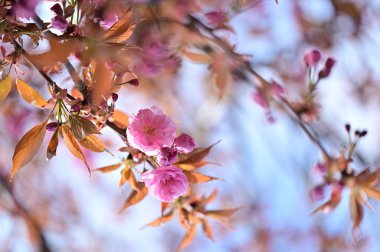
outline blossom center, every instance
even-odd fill
[[[150,136],[153,136],[155,132],[155,128],[151,127],[147,126],[149,127],[147,127],[144,129],[144,133]]]

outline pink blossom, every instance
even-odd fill
[[[307,67],[315,67],[318,63],[319,62],[321,57],[321,53],[317,50],[312,50],[304,55],[304,62]]]
[[[68,26],[68,23],[65,17],[63,16],[57,16],[53,18],[51,22],[52,28],[56,29],[62,32],[65,32]]]
[[[212,11],[205,14],[205,15],[208,21],[211,25],[216,26],[220,25],[225,19],[226,14],[224,12],[220,11]]]
[[[175,137],[176,127],[173,121],[167,116],[163,114],[161,110],[157,107],[151,107],[153,108],[139,110],[136,116],[132,118],[132,120],[127,130],[127,138],[130,145],[135,148],[141,151],[150,156],[157,154],[162,147],[171,146],[173,142]]]
[[[189,183],[187,178],[184,174],[181,169],[173,166],[164,166],[148,171],[144,173],[140,176],[140,181],[144,182],[146,187],[148,187],[151,194],[158,199],[163,202],[169,202],[182,195],[185,193],[188,187]]]
[[[269,109],[269,104],[265,96],[262,92],[254,92],[252,96],[252,99],[259,105],[263,108],[267,109],[268,107]]]
[[[35,7],[41,0],[16,0],[13,2],[12,11],[12,12],[15,17],[30,18],[36,15],[34,11]]]
[[[176,148],[168,147],[163,147],[159,152],[157,155],[157,161],[160,166],[165,166],[170,165],[174,163],[178,155],[178,151]]]
[[[187,154],[194,150],[195,145],[195,142],[193,138],[189,135],[185,134],[182,134],[176,138],[175,139],[173,144],[176,149],[180,152],[184,154]]]

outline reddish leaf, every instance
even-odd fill
[[[191,183],[193,184],[198,183],[202,183],[217,179],[217,180],[221,180],[221,179],[213,177],[198,173],[193,172],[183,171],[187,178],[190,184]]]
[[[105,63],[103,60],[99,60],[96,65],[94,76],[93,89],[92,87],[91,101],[94,108],[98,108],[97,107],[105,97],[106,100],[111,95],[112,91],[113,85],[111,80],[112,76],[111,70],[105,67]]]
[[[98,138],[94,135],[89,135],[87,136],[81,140],[79,140],[79,143],[85,148],[95,152],[102,152],[106,150],[107,150],[103,142]]]
[[[161,202],[161,215],[163,215],[165,211],[168,207],[170,204],[169,202]]]
[[[353,226],[352,228],[353,230],[359,228],[361,223],[363,219],[364,214],[362,205],[358,202],[356,195],[356,193],[352,193],[350,197],[350,208],[351,218],[353,222]]]
[[[4,79],[0,81],[0,103],[6,98],[11,90],[12,86],[12,81],[9,75],[7,75]]]
[[[90,120],[80,116],[70,116],[69,118],[72,132],[76,139],[80,140],[84,139],[87,136],[91,134],[100,134],[95,124],[90,121]]]
[[[174,210],[171,211],[165,215],[162,216],[156,219],[151,222],[150,222],[143,227],[144,228],[149,226],[154,227],[162,225],[164,223],[169,221],[173,219],[174,215]]]
[[[129,123],[129,116],[123,112],[119,110],[114,110],[113,116],[112,116],[114,124],[120,128],[125,129],[126,129]]]
[[[191,244],[191,243],[195,237],[197,230],[197,225],[194,223],[186,233],[182,240],[181,241],[177,249],[177,251],[180,251],[187,247],[187,246]]]
[[[237,208],[228,209],[216,210],[211,210],[206,212],[206,215],[215,219],[218,220],[229,218],[237,211],[244,207],[239,207]]]
[[[197,163],[203,160],[210,152],[213,147],[221,141],[219,139],[219,141],[205,148],[199,148],[194,150],[189,154],[184,156],[179,162],[175,163],[175,165],[182,164],[190,164]]]
[[[26,102],[35,106],[38,108],[42,108],[46,106],[47,102],[38,92],[26,83],[21,80],[22,79],[17,79],[16,84],[17,89],[20,94]]]
[[[375,189],[371,188],[362,188],[362,189],[368,197],[375,198],[373,199],[380,200],[380,192]]]
[[[45,127],[47,122],[44,121],[31,129],[20,139],[15,148],[12,160],[13,164],[10,174],[10,179],[12,179],[15,173],[24,166],[31,161],[38,151],[43,141],[46,131]]]
[[[46,155],[47,156],[47,160],[49,160],[56,156],[56,152],[58,145],[59,140],[58,139],[58,133],[59,127],[57,127],[48,145]]]
[[[210,63],[211,59],[212,59],[209,55],[205,54],[200,54],[192,52],[186,50],[182,50],[182,54],[186,57],[192,61],[196,63],[200,63],[202,64],[206,63]]]
[[[103,173],[108,173],[113,171],[121,167],[122,165],[122,163],[118,163],[118,164],[111,165],[103,167],[98,168],[93,171],[99,171]]]
[[[112,25],[105,33],[103,37],[106,39],[108,39],[119,36],[125,32],[127,30],[131,23],[132,13],[132,8],[130,7],[119,19],[119,20]]]
[[[62,129],[63,137],[66,145],[71,153],[77,158],[83,161],[87,168],[90,174],[91,174],[91,171],[88,165],[85,157],[78,143],[73,135],[70,130],[70,129],[65,126],[62,127]]]
[[[129,207],[138,203],[144,199],[148,193],[148,189],[143,182],[138,182],[138,191],[134,190],[132,190],[132,191],[126,200],[120,212]]]
[[[211,227],[207,220],[203,218],[200,218],[201,223],[202,225],[202,229],[204,233],[210,240],[215,241],[213,235]]]

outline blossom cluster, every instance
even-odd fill
[[[151,193],[160,200],[164,202],[169,202],[178,197],[184,194],[187,190],[189,182],[181,169],[173,165],[177,159],[179,153],[184,154],[188,154],[193,151],[195,144],[194,140],[190,135],[184,134],[175,137],[176,131],[176,124],[157,107],[152,107],[148,109],[141,109],[131,120],[130,124],[127,129],[127,140],[130,146],[137,149],[150,157],[153,157],[154,161],[158,166],[153,170],[147,171],[141,175],[140,180],[145,183]]]

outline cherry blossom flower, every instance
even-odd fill
[[[194,140],[190,135],[184,134],[182,134],[176,138],[175,139],[173,144],[176,149],[180,152],[184,154],[187,154],[194,150],[195,144]]]
[[[176,127],[173,121],[167,116],[163,114],[161,110],[157,107],[151,107],[153,108],[139,110],[136,116],[132,118],[131,122],[127,130],[127,139],[130,145],[135,148],[141,151],[150,156],[157,154],[162,147],[171,146],[173,142],[175,137]]]
[[[35,6],[42,0],[15,0],[12,7],[12,12],[15,17],[28,18],[35,16],[35,11],[34,13]]]
[[[157,155],[157,161],[160,166],[165,166],[170,165],[174,163],[178,155],[178,150],[175,148],[169,147],[165,147],[161,149]]]
[[[188,187],[189,183],[187,178],[184,174],[181,169],[173,166],[163,166],[152,170],[148,171],[144,173],[140,176],[140,181],[144,182],[146,187],[148,187],[151,194],[158,199],[163,202],[170,202],[176,198],[177,198],[185,193]]]

